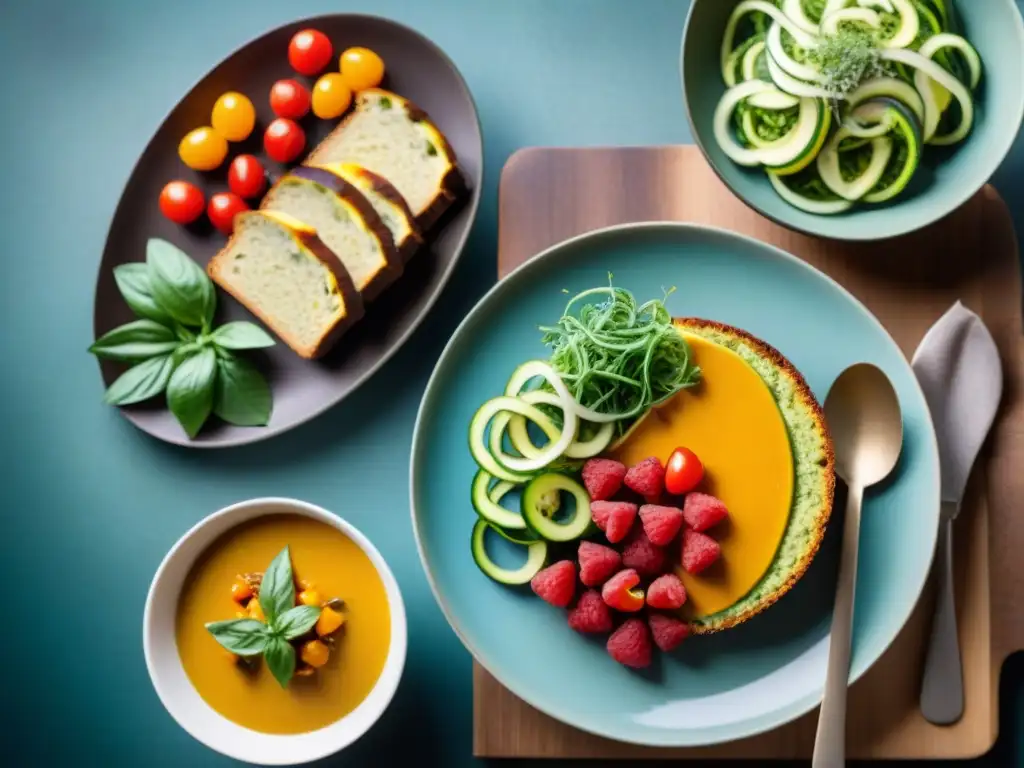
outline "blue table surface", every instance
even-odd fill
[[[690,142],[677,73],[678,46],[688,3],[684,0],[309,0],[181,0],[157,3],[150,0],[6,0],[0,4],[0,62],[4,111],[0,132],[5,182],[0,191],[3,251],[0,405],[4,430],[1,581],[5,585],[0,624],[2,764],[17,766],[224,766],[232,763],[195,742],[167,716],[150,686],[141,649],[141,615],[150,578],[167,549],[191,525],[218,507],[249,497],[284,494],[316,502],[348,518],[374,540],[397,573],[409,612],[411,650],[402,684],[392,709],[356,747],[328,762],[340,766],[399,766],[415,744],[414,764],[455,768],[484,764],[471,758],[471,659],[448,626],[429,591],[414,547],[405,482],[414,417],[425,383],[444,341],[464,314],[495,279],[497,181],[504,161],[519,147],[670,144]],[[217,453],[172,448],[144,436],[101,401],[102,385],[91,357],[93,286],[109,220],[133,163],[171,105],[218,60],[253,36],[301,16],[347,11],[385,14],[419,29],[446,50],[463,72],[481,110],[486,152],[485,190],[478,220],[454,279],[416,337],[356,395],[305,427],[262,444]],[[994,752],[973,765],[1011,766],[1024,763],[1024,663],[1014,657],[1003,672],[1001,738]],[[1024,143],[1020,142],[994,181],[1024,228]]]

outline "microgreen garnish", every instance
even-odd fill
[[[843,100],[865,80],[887,74],[881,58],[881,51],[873,34],[865,29],[850,25],[843,25],[836,34],[822,38],[818,46],[808,51],[808,60],[818,68],[824,77],[823,87],[833,94],[833,106],[838,108],[838,103]]]

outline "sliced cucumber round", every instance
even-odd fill
[[[582,537],[587,531],[591,524],[590,498],[584,487],[569,476],[555,472],[549,472],[532,479],[523,490],[521,498],[522,516],[528,527],[543,539],[553,542],[570,542]],[[575,501],[575,509],[568,519],[560,521],[554,518],[561,507],[560,492],[566,492],[572,495]]]
[[[546,564],[548,544],[543,541],[538,541],[525,545],[527,559],[522,566],[515,570],[499,567],[489,556],[486,549],[486,535],[492,528],[485,520],[479,519],[474,525],[471,537],[471,550],[474,561],[482,572],[496,582],[507,585],[526,585]]]
[[[484,470],[480,468],[475,475],[471,487],[471,502],[478,515],[487,522],[509,530],[524,530],[527,526],[520,513],[501,506],[500,501],[508,493],[515,488],[517,484],[506,481],[500,481],[492,487],[491,483],[495,478]]]

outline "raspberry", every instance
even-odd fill
[[[635,569],[642,577],[657,577],[666,571],[666,560],[664,551],[654,545],[642,529],[637,529],[631,536],[624,546],[622,553],[622,563],[624,567]]]
[[[659,499],[664,489],[664,483],[665,469],[656,457],[651,457],[640,462],[629,469],[624,478],[624,483],[627,487],[646,498]]]
[[[669,652],[675,649],[689,634],[689,627],[683,622],[675,618],[658,614],[651,614],[647,619],[656,645],[664,652]]]
[[[643,668],[649,666],[652,656],[652,648],[650,635],[647,626],[641,619],[634,618],[626,621],[609,637],[606,646],[609,655],[619,663],[632,668]]]
[[[568,613],[568,625],[574,630],[581,633],[606,633],[612,630],[613,625],[611,612],[599,593],[592,589],[584,592],[580,597],[577,603]]]
[[[556,563],[538,572],[531,581],[531,586],[533,590],[540,598],[557,607],[566,607],[571,601],[575,593],[576,573],[575,564],[567,559]]]
[[[620,462],[609,459],[589,459],[582,468],[582,479],[591,500],[608,500],[619,491],[626,473],[626,467]]]
[[[601,585],[614,573],[621,567],[621,557],[619,553],[609,547],[589,541],[582,541],[579,546],[578,555],[580,579],[584,585],[592,587]]]
[[[708,535],[685,527],[682,539],[682,555],[681,559],[683,568],[691,574],[696,574],[702,571],[716,561],[721,553],[720,545]],[[624,555],[623,561],[627,560]]]
[[[702,532],[716,525],[728,516],[728,512],[724,503],[716,497],[704,493],[692,492],[686,496],[683,509],[683,516],[687,525],[695,531]]]
[[[642,589],[636,588],[641,579],[635,570],[628,569],[619,572],[605,583],[602,589],[602,599],[608,606],[624,612],[637,612],[644,606],[644,593]]]
[[[666,574],[654,580],[649,586],[647,592],[647,604],[652,608],[668,610],[678,609],[686,602],[687,596],[685,588],[681,580],[674,574]]]
[[[651,542],[659,546],[665,546],[669,544],[682,527],[683,519],[683,511],[676,507],[647,504],[639,508],[639,515],[644,530]]]
[[[598,528],[605,532],[606,537],[610,543],[616,543],[624,539],[629,532],[637,515],[637,505],[629,502],[609,501],[593,501],[591,505],[592,518]]]

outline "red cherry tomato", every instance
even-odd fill
[[[228,174],[228,183],[231,191],[242,198],[254,198],[259,196],[266,187],[266,178],[264,168],[258,159],[252,155],[239,155],[231,163]]]
[[[160,210],[165,217],[174,222],[183,225],[193,222],[202,214],[205,207],[205,202],[203,194],[199,188],[192,184],[184,181],[170,181],[162,190],[159,199]]]
[[[687,493],[695,489],[703,479],[704,469],[702,463],[694,452],[684,447],[678,447],[669,457],[666,468],[665,481],[666,490],[673,495],[679,495]]]
[[[308,89],[296,80],[286,79],[274,83],[270,92],[270,105],[276,116],[293,119],[298,119],[304,116],[309,110],[311,97]]]
[[[235,215],[250,208],[238,194],[221,192],[212,196],[209,203],[207,214],[212,224],[225,235],[231,235]]]
[[[288,55],[289,62],[293,69],[299,73],[308,76],[316,75],[326,67],[333,57],[333,49],[329,38],[322,32],[312,29],[306,29],[300,31],[293,36],[289,44]]]
[[[274,160],[280,163],[289,163],[298,157],[302,152],[305,146],[305,135],[303,129],[291,119],[279,118],[271,122],[266,129],[264,137],[264,148],[268,155]]]

